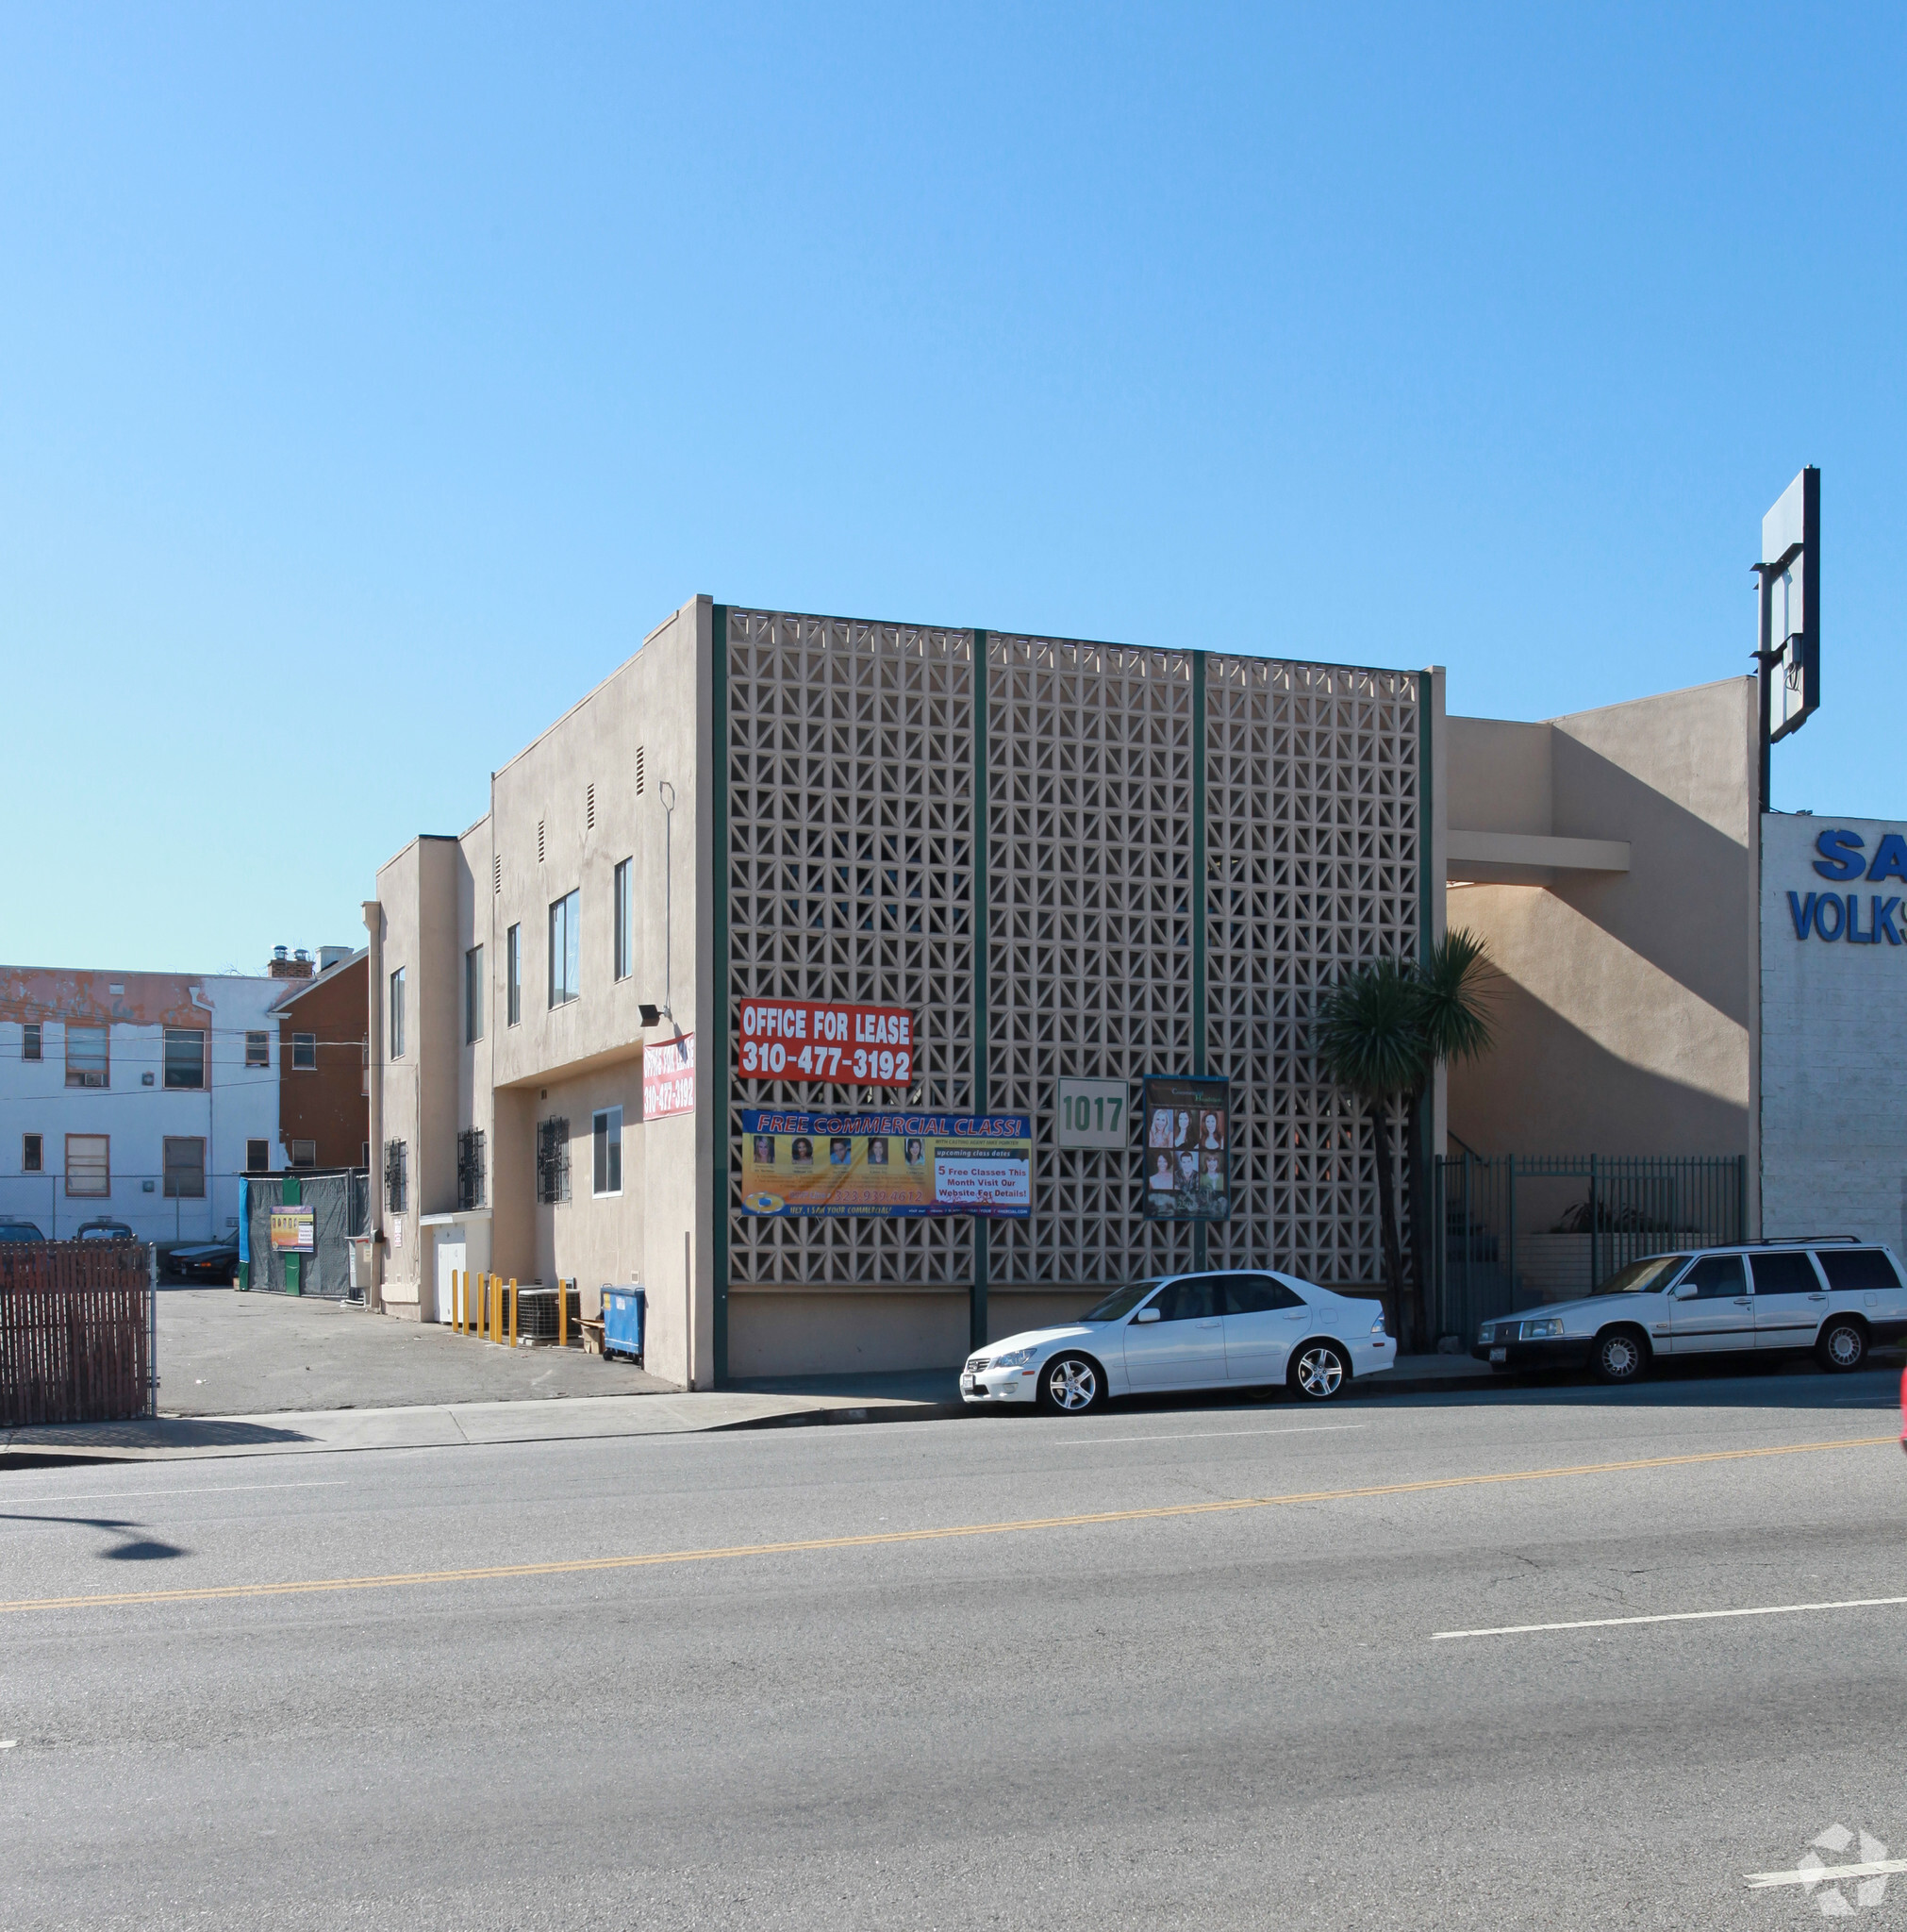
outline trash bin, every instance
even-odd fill
[[[646,1304],[645,1291],[639,1286],[615,1286],[605,1284],[602,1290],[604,1334],[604,1351],[606,1357],[623,1356],[640,1362],[643,1354]]]

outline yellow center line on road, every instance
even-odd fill
[[[913,1543],[966,1537],[1014,1534],[1416,1494],[1485,1486],[1545,1481],[1878,1446],[1894,1447],[1899,1438],[1884,1436],[1633,1459],[1545,1469],[1423,1479],[1406,1482],[999,1522],[667,1552],[348,1577],[188,1587],[176,1589],[0,1601],[0,1613],[270,1597],[438,1584],[549,1576]]]

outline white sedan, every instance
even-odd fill
[[[1268,1271],[1215,1271],[1146,1279],[1119,1289],[1074,1323],[1008,1336],[967,1359],[959,1378],[964,1402],[977,1406],[1035,1405],[1053,1412],[1077,1414],[1099,1408],[1111,1397],[1197,1389],[1285,1386],[1303,1400],[1331,1401],[1350,1380],[1390,1369],[1396,1355],[1377,1300],[1341,1296],[1292,1275]]]

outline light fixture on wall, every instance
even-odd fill
[[[673,1019],[668,1004],[659,1006],[643,1002],[638,1004],[638,1014],[641,1026],[646,1029],[657,1026],[665,1016]]]

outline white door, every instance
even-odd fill
[[[1206,1275],[1179,1278],[1163,1286],[1124,1327],[1124,1354],[1129,1383],[1134,1391],[1222,1384],[1226,1377],[1224,1331],[1217,1291],[1218,1276]],[[1136,1317],[1156,1308],[1158,1320],[1143,1324]]]
[[[465,1230],[460,1227],[440,1232],[436,1242],[436,1321],[447,1324],[454,1320],[455,1310],[452,1275],[454,1270],[461,1282],[466,1271],[467,1241]]]
[[[1741,1255],[1711,1255],[1699,1258],[1676,1287],[1670,1352],[1676,1356],[1752,1350],[1755,1343],[1754,1307]]]
[[[1295,1291],[1270,1274],[1225,1276],[1221,1302],[1228,1382],[1272,1386],[1284,1381],[1291,1346],[1310,1331],[1310,1308]]]

